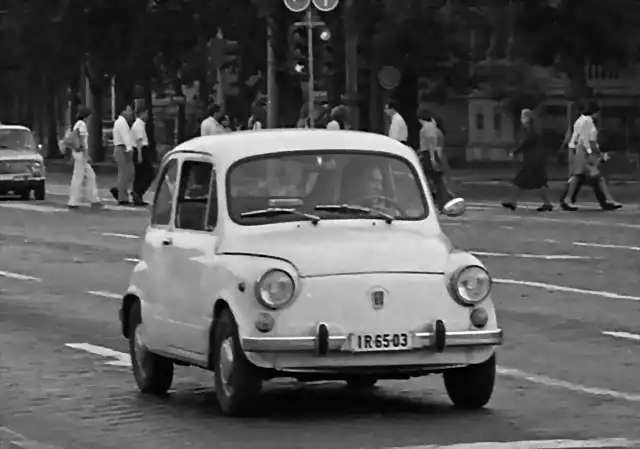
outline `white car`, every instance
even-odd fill
[[[417,156],[408,147],[381,135],[358,132],[317,130],[274,130],[241,132],[197,138],[182,144],[164,157],[149,226],[146,231],[140,261],[134,269],[120,312],[123,336],[129,340],[135,382],[143,393],[164,394],[172,384],[174,365],[200,367],[214,372],[216,393],[223,411],[231,416],[251,412],[264,381],[281,376],[303,381],[343,380],[355,388],[371,388],[380,379],[401,379],[443,373],[448,394],[455,405],[466,408],[485,407],[493,392],[496,370],[495,349],[503,340],[490,295],[492,280],[482,263],[472,255],[454,248],[443,232]],[[462,200],[445,205],[445,213],[456,217],[465,211]]]
[[[36,200],[44,200],[46,193],[46,177],[44,161],[35,142],[32,134],[29,128],[17,125],[0,125],[0,196],[10,194],[18,195],[25,199],[30,199],[33,191]]]

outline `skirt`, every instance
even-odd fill
[[[522,167],[513,180],[513,184],[519,188],[525,190],[535,190],[547,187],[548,183],[546,168],[543,166],[538,165],[528,167],[526,166]]]

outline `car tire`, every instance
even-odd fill
[[[360,376],[347,379],[347,386],[351,389],[359,391],[365,391],[372,390],[378,382],[377,378],[365,376]]]
[[[484,407],[490,400],[494,389],[496,373],[496,358],[495,353],[483,363],[469,365],[464,367],[445,370],[443,375],[446,390],[450,399],[456,407],[464,409],[479,409]]]
[[[256,400],[261,393],[262,385],[262,378],[258,370],[246,357],[240,343],[237,324],[230,310],[224,310],[218,319],[216,325],[212,343],[213,347],[215,389],[217,398],[223,413],[229,416],[246,416],[255,411]]]
[[[44,182],[43,182],[34,189],[34,192],[35,200],[40,201],[44,201],[46,196],[46,188]]]
[[[172,361],[164,357],[153,353],[137,342],[138,330],[141,324],[141,312],[140,303],[136,302],[131,308],[129,320],[129,347],[133,372],[136,383],[139,389],[143,394],[158,395],[166,394],[172,384],[174,372],[174,365]]]

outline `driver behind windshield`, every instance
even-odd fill
[[[370,207],[384,211],[388,208],[389,203],[380,198],[388,198],[389,196],[386,191],[383,169],[375,162],[370,160],[363,160],[359,158],[354,158],[348,163],[343,171],[342,178],[341,200],[343,204],[360,205],[358,206]]]

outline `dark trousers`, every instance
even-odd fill
[[[154,170],[151,157],[150,150],[147,146],[142,148],[142,161],[140,164],[137,152],[140,150],[134,150],[134,161],[135,175],[133,185],[133,192],[135,199],[141,201],[152,183],[154,178]]]
[[[596,199],[600,207],[604,208],[607,203],[606,197],[599,184],[600,175],[596,177],[588,177],[583,174],[581,175],[574,175],[578,181],[577,185],[571,200],[574,204],[577,200],[578,196],[580,190],[585,184],[593,189]],[[569,189],[570,182],[567,182],[566,186],[562,194],[561,201],[566,201]]]

